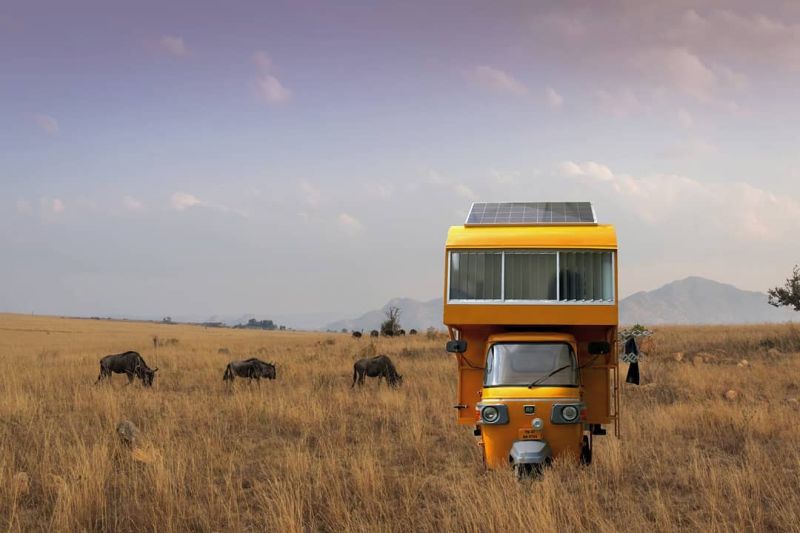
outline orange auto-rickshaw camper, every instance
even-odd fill
[[[513,466],[520,475],[538,468],[559,456],[569,456],[588,464],[591,460],[593,437],[607,433],[604,425],[614,423],[615,434],[619,434],[619,383],[616,344],[618,320],[617,293],[617,243],[614,227],[597,223],[592,205],[584,203],[474,203],[464,225],[449,228],[445,258],[444,322],[451,333],[447,348],[458,360],[458,422],[473,425],[488,468]]]

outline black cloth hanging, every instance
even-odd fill
[[[630,361],[629,367],[626,378],[626,383],[640,385],[640,375],[638,362],[639,354],[638,346],[634,337],[630,337],[625,343],[624,350],[627,361]]]

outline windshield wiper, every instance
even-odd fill
[[[531,383],[528,387],[529,389],[535,386],[551,377],[559,372],[572,367],[572,363],[561,367],[538,379]]]

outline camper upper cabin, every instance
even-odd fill
[[[454,226],[449,229],[446,246],[444,323],[452,327],[471,325],[537,326],[557,325],[572,326],[616,326],[618,322],[617,293],[617,241],[614,226],[598,224],[593,207],[589,202],[514,202],[510,203],[473,203],[464,226]]]

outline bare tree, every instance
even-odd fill
[[[385,312],[386,320],[382,323],[380,328],[381,334],[388,336],[393,336],[398,334],[401,328],[399,319],[401,312],[398,307],[390,306]]]
[[[769,303],[776,307],[786,306],[791,307],[796,311],[800,311],[800,266],[795,265],[792,276],[790,276],[782,287],[776,287],[768,290],[769,299]]]

